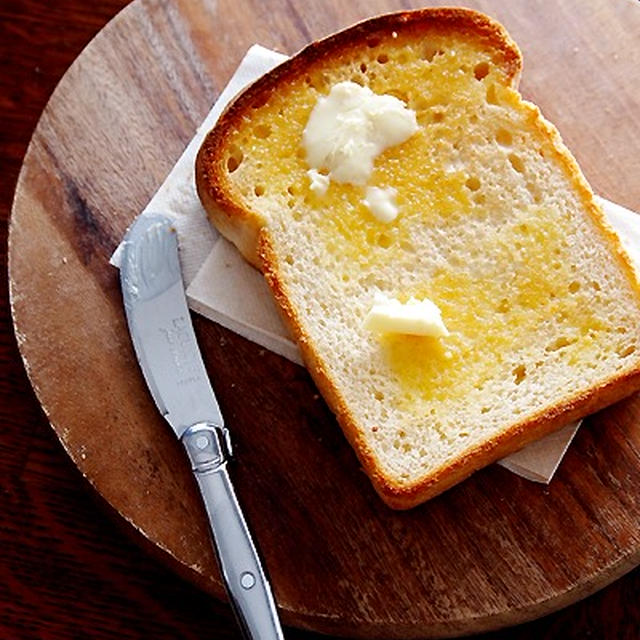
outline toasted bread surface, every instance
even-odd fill
[[[627,258],[592,197],[592,192],[554,127],[515,88],[521,67],[521,53],[502,27],[479,13],[460,9],[427,9],[377,17],[313,44],[259,80],[233,102],[203,144],[196,163],[197,189],[214,225],[239,248],[247,260],[263,271],[310,371],[381,497],[393,508],[409,508],[445,490],[479,468],[572,421],[640,389],[640,286]],[[324,196],[311,192],[301,134],[317,100],[341,81],[357,82],[380,94],[396,96],[415,112],[420,129],[408,140],[383,152],[377,159],[369,184],[396,189],[399,215],[392,223],[377,220],[363,203],[363,186],[332,182]],[[451,335],[441,339],[393,334],[377,336],[362,327],[376,291],[400,299],[428,297],[439,305]]]

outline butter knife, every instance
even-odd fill
[[[228,469],[231,452],[230,438],[201,357],[186,302],[178,254],[177,235],[170,219],[160,214],[146,214],[139,217],[126,234],[124,241],[120,277],[125,310],[132,342],[143,374],[156,405],[184,446],[192,467],[207,513],[215,552],[230,601],[244,637],[251,640],[283,639],[282,632],[270,586],[234,491]]]

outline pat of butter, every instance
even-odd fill
[[[345,81],[334,85],[327,96],[319,98],[312,111],[303,133],[302,140],[310,168],[328,170],[330,179],[340,182],[365,185],[373,170],[374,160],[384,150],[405,141],[418,130],[415,111],[407,108],[402,101],[392,95],[379,95],[353,82]]]
[[[385,188],[381,188],[373,186],[369,186],[366,190],[365,199],[361,202],[369,209],[376,219],[382,222],[387,223],[391,222],[398,216],[398,208],[395,202],[395,198],[397,194],[397,190],[392,187]]]
[[[365,318],[364,327],[371,331],[379,333],[395,333],[439,337],[449,336],[449,332],[443,322],[440,310],[437,305],[428,299],[418,300],[412,297],[405,303],[393,298],[377,293],[374,298],[373,306]]]

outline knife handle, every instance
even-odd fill
[[[192,426],[186,430],[181,439],[191,461],[193,471],[199,486],[208,517],[214,545],[220,569],[231,604],[245,638],[249,640],[284,640],[272,592],[234,491],[227,469],[227,463],[230,457],[230,444],[227,430],[223,426],[201,423]]]

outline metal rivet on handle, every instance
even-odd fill
[[[252,588],[256,584],[256,580],[254,574],[250,572],[244,572],[240,577],[240,583],[243,588],[248,590]]]

